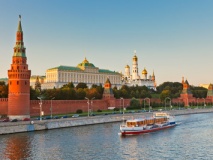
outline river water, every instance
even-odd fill
[[[9,159],[14,160],[24,159],[29,160],[83,160],[213,160],[213,113],[208,113],[206,114],[196,114],[177,116],[176,120],[182,123],[176,127],[152,133],[134,136],[121,137],[118,135],[120,123],[113,123],[76,127],[42,131],[4,135],[0,135],[0,159],[5,160]]]

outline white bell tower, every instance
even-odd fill
[[[138,79],[139,75],[138,77],[138,59],[136,55],[136,50],[134,50],[135,55],[133,57],[132,70],[132,80]]]

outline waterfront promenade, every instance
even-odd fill
[[[30,121],[9,122],[1,122],[0,125],[0,134],[9,134],[22,132],[26,132],[44,130],[54,129],[67,127],[71,127],[87,125],[91,125],[104,123],[108,123],[117,122],[132,118],[137,118],[147,116],[151,116],[153,112],[147,112],[143,113],[130,113],[122,115],[123,114],[117,114],[98,116],[86,117],[72,118],[56,119],[46,120],[38,121],[40,120],[33,121],[33,123]],[[168,111],[170,114],[175,116],[187,114],[195,114],[208,113],[213,112],[213,108],[208,108],[204,109],[192,109],[176,110],[172,110]]]

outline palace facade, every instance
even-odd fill
[[[125,66],[125,71],[123,75],[122,76],[122,85],[133,86],[137,86],[135,85],[141,86],[145,86],[151,89],[157,90],[156,89],[156,82],[154,72],[153,70],[153,74],[148,76],[148,73],[145,67],[143,71],[142,70],[142,74],[141,78],[139,74],[138,63],[138,57],[136,56],[136,52],[135,50],[135,55],[133,56],[132,63],[132,71],[130,75],[130,66],[128,65]]]
[[[88,87],[90,87],[94,84],[98,85],[102,84],[104,87],[104,83],[108,77],[113,86],[121,87],[121,74],[117,72],[106,69],[100,69],[93,64],[91,63],[85,58],[82,63],[79,63],[76,67],[70,66],[59,66],[52,68],[48,69],[46,72],[46,76],[43,83],[41,83],[41,89],[46,89],[59,88],[68,83],[71,82],[76,86],[79,83],[86,83]],[[35,76],[33,81],[33,79],[32,79],[31,83],[32,87],[35,83]],[[39,77],[40,80],[43,77]]]

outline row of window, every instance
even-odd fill
[[[19,81],[16,81],[16,85],[19,85]],[[13,84],[11,80],[9,84],[12,85]],[[26,84],[24,85],[27,85],[27,81],[23,82]]]
[[[106,80],[108,76],[106,75],[95,75],[79,74],[62,73],[59,73],[58,81],[56,75],[58,74],[54,74],[50,73],[52,74],[47,74],[47,82],[55,82],[59,81],[62,82],[66,82],[75,81],[75,82],[79,81],[84,82],[88,82],[89,80],[89,84],[91,82],[97,81],[95,82],[100,82],[104,83]],[[120,81],[120,76],[109,76],[110,79],[112,83],[119,83]]]
[[[28,74],[11,74],[10,73],[9,78],[27,78],[28,80],[29,76]]]
[[[19,64],[20,63],[25,64],[26,62],[26,60],[13,60],[13,64]]]
[[[18,67],[16,68],[18,70],[23,67],[16,66]],[[15,68],[16,67],[12,67],[12,70],[16,69]],[[25,66],[22,68],[25,69]]]

